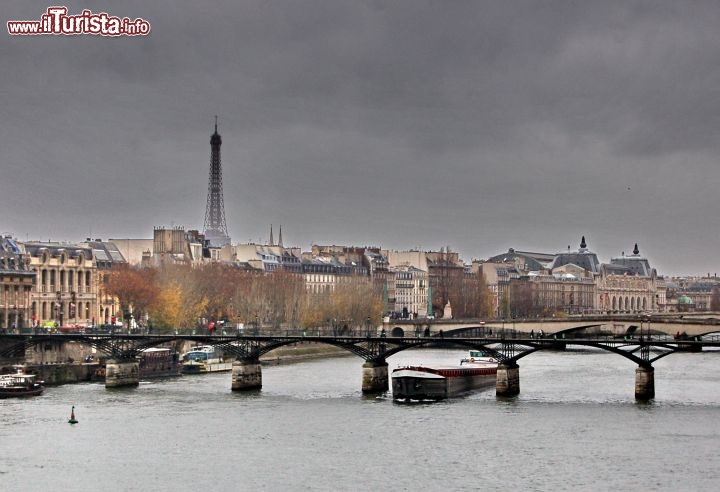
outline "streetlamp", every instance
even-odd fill
[[[370,337],[370,335],[371,319],[369,315],[366,320],[366,331],[367,337]]]

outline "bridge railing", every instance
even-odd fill
[[[433,332],[426,330],[405,334],[402,338],[471,338],[494,339],[499,341],[524,339],[545,340],[553,340],[570,343],[574,340],[639,341],[650,341],[670,343],[688,341],[720,342],[720,333],[702,336],[680,335],[673,335],[658,333],[649,334],[636,332],[619,335],[604,333],[563,332],[552,334],[540,332],[522,332],[515,329],[495,329],[484,327],[467,329],[465,328],[453,330]],[[232,336],[311,337],[349,337],[353,338],[364,337],[383,337],[392,338],[391,333],[379,332],[375,327],[369,328],[340,329],[331,327],[321,327],[309,329],[296,328],[272,329],[246,328],[241,330],[235,329],[215,330],[211,331],[199,329],[180,329],[170,333],[149,332],[144,330],[126,331],[128,330],[85,330],[84,335],[134,335],[141,336],[164,335],[187,336]],[[79,332],[67,333],[43,329],[22,329],[12,333],[0,333],[1,338],[3,334],[40,335],[69,335],[84,334]]]

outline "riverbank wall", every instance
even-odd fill
[[[44,381],[45,385],[49,386],[93,381],[96,370],[101,366],[97,363],[49,363],[44,365],[32,364],[27,364],[23,365],[25,373],[36,374],[40,380]]]
[[[27,373],[35,374],[49,386],[85,382],[96,382],[103,381],[105,377],[99,376],[98,369],[102,369],[103,365],[98,362],[85,363],[73,362],[56,362],[40,364],[35,363],[31,360],[26,360],[24,364],[20,361],[16,361],[12,364],[2,364],[0,372],[10,373],[15,371],[14,363],[23,365]],[[351,356],[349,352],[339,348],[322,344],[308,342],[278,348],[260,358],[261,365],[278,365],[332,357]],[[67,360],[67,354],[63,354],[60,360]],[[73,354],[79,356],[83,354]]]

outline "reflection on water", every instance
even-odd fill
[[[676,354],[655,362],[656,399],[646,405],[634,402],[634,365],[615,355],[598,352],[539,353],[520,360],[521,393],[517,398],[498,399],[492,389],[437,403],[396,404],[389,395],[365,396],[361,395],[362,361],[354,356],[263,368],[263,390],[250,393],[231,393],[229,372],[143,382],[136,388],[107,390],[100,384],[81,384],[50,388],[39,398],[1,401],[0,439],[5,456],[0,462],[0,479],[5,490],[184,490],[200,488],[216,491],[257,489],[262,490],[463,490],[508,487],[524,490],[607,490],[631,486],[645,490],[714,490],[720,475],[715,466],[720,410],[720,354]],[[407,364],[454,364],[464,355],[464,351],[418,350],[399,353],[388,360],[390,369]],[[79,424],[71,427],[66,421],[73,404]]]

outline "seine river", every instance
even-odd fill
[[[26,400],[1,400],[0,442],[3,456],[0,462],[0,482],[3,490],[123,491],[354,490],[452,491],[457,490],[716,490],[720,481],[720,353],[675,354],[655,362],[656,400],[643,404],[634,401],[634,364],[608,353],[570,351],[563,353],[536,353],[520,361],[521,395],[511,399],[498,399],[492,389],[445,402],[405,404],[393,402],[391,395],[364,398],[361,393],[361,359],[354,356],[263,367],[263,390],[249,395],[230,392],[230,373],[224,373],[144,382],[134,389],[106,390],[102,384],[79,384],[48,388],[42,396]],[[464,351],[422,350],[400,353],[389,359],[390,368],[409,363],[456,363]],[[72,426],[66,422],[73,404],[80,424]]]

